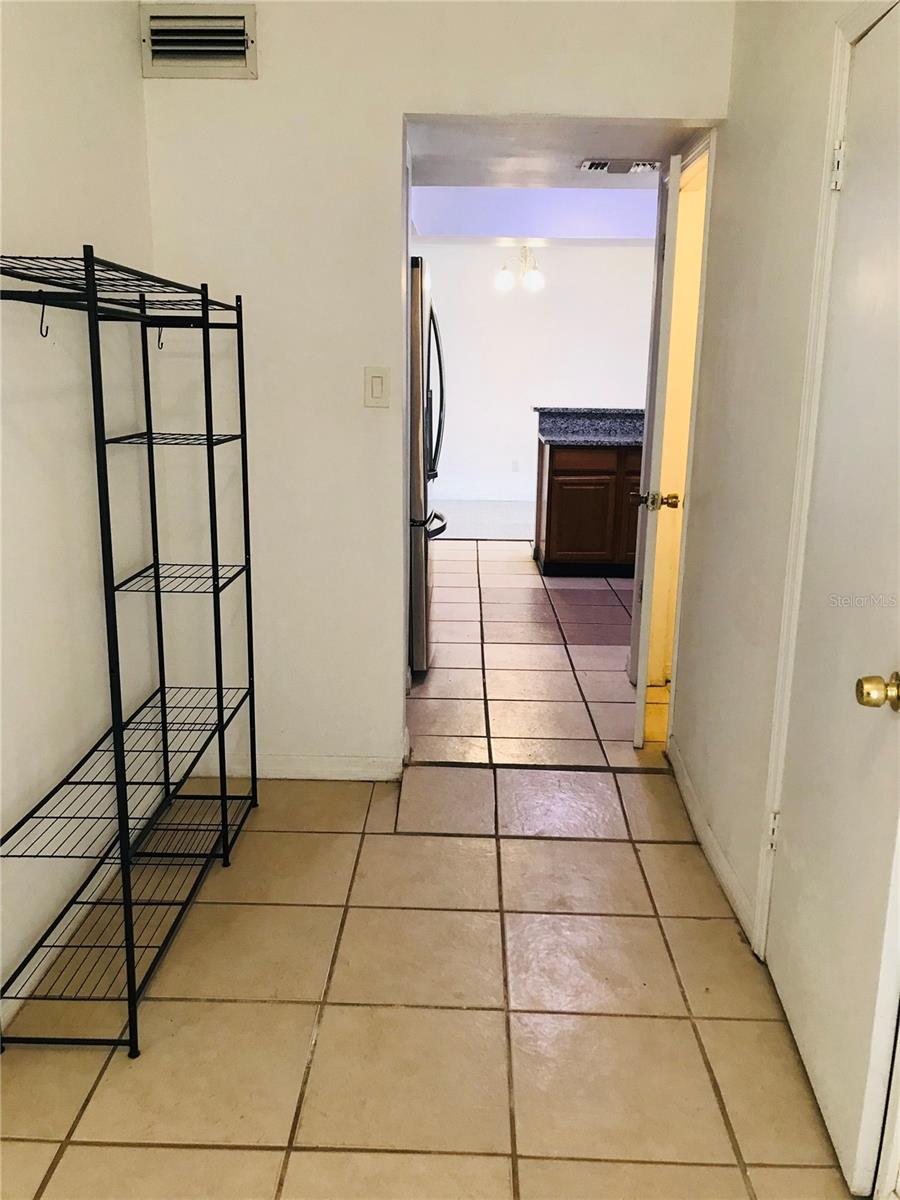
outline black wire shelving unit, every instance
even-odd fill
[[[2,1042],[127,1045],[130,1058],[139,1055],[138,1002],[213,861],[229,864],[231,850],[251,808],[258,803],[243,321],[241,296],[231,304],[210,298],[207,285],[190,286],[101,259],[86,245],[81,257],[0,256],[0,273],[32,286],[1,290],[0,299],[86,313],[90,366],[109,681],[110,727],[50,793],[0,838],[2,857],[86,861],[87,875],[67,904],[2,986],[2,999],[125,1002],[128,1020],[119,1037],[2,1035]],[[211,562],[189,564],[160,562],[156,450],[172,446],[205,448]],[[205,430],[194,433],[165,433],[154,429],[149,330],[196,328],[201,336]],[[115,573],[108,466],[110,446],[142,446],[146,455],[152,561],[121,579]],[[211,595],[215,679],[200,686],[168,683],[162,597],[167,592]],[[145,428],[122,436],[107,437],[101,345],[101,326],[114,321],[139,326]],[[130,715],[123,708],[117,609],[120,595],[137,592],[153,595],[158,685]],[[231,442],[240,444],[244,562],[220,563],[215,451]],[[214,430],[211,330],[232,330],[236,339],[238,431],[225,433]],[[246,593],[247,681],[233,687],[224,683],[221,594],[241,579]],[[251,790],[245,795],[228,794],[226,732],[242,709],[248,716]],[[206,751],[217,749],[218,789],[202,795],[182,790]]]

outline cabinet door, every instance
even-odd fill
[[[615,554],[616,506],[617,479],[615,473],[551,475],[549,489],[549,517],[546,558],[551,561],[589,561],[612,562]]]
[[[620,488],[617,506],[616,537],[615,558],[618,563],[635,563],[639,507],[633,502],[632,495],[640,494],[640,468],[624,470],[619,477]]]

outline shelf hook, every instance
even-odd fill
[[[162,338],[162,326],[158,326],[157,342],[157,346],[158,350],[163,351],[164,345]]]
[[[40,336],[43,338],[47,338],[50,331],[49,326],[45,325],[45,304],[42,303],[40,318],[39,329]]]

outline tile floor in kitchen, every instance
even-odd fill
[[[674,782],[667,771],[553,766],[518,765],[412,765],[401,783],[265,781],[227,871],[214,866],[140,1006],[142,1057],[95,1047],[10,1046],[3,1055],[2,1194],[4,1200],[445,1200],[835,1200],[848,1195],[767,972],[753,957],[693,835]],[[42,1015],[63,1031],[76,1019],[109,1034],[110,1005],[72,1002]],[[486,668],[512,677],[506,691],[530,701],[550,672],[517,665]],[[10,1031],[28,1033],[34,1002],[23,1008]],[[603,680],[601,703],[619,703],[612,680]],[[508,738],[529,740],[537,727],[519,725]],[[493,646],[561,646],[557,643],[489,643]]]
[[[432,663],[428,675],[414,686],[406,707],[413,762],[460,762],[520,765],[598,766],[666,768],[662,742],[648,741],[640,752],[633,749],[634,690],[624,670],[629,649],[633,582],[632,578],[542,577],[532,557],[530,541],[438,541],[430,544],[432,589],[431,616]],[[664,737],[667,695],[660,688],[659,693],[659,737]]]

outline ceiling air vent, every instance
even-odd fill
[[[649,160],[610,159],[584,159],[580,165],[580,170],[597,172],[611,175],[640,174],[656,170],[660,167],[658,162]]]
[[[143,75],[149,78],[257,78],[256,24],[255,5],[197,3],[185,5],[171,4],[141,4],[141,27]]]

